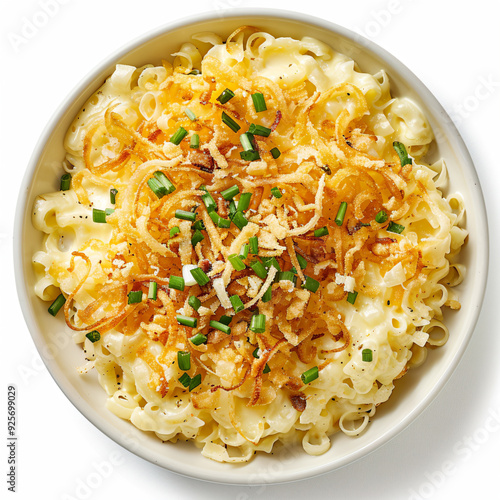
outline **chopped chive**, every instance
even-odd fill
[[[190,143],[190,148],[194,149],[198,149],[200,144],[200,138],[198,134],[196,133],[195,133],[191,136]]]
[[[245,265],[241,259],[237,254],[233,254],[228,256],[228,259],[232,266],[236,271],[241,271],[245,269],[246,267]]]
[[[353,292],[348,292],[347,298],[347,302],[348,302],[354,305],[355,302],[357,297],[358,293],[357,291]]]
[[[212,220],[217,227],[221,218],[219,214],[215,211],[213,210],[209,212],[209,215]]]
[[[116,205],[116,195],[118,194],[118,190],[114,188],[110,189],[110,203],[114,205],[115,203]]]
[[[93,222],[98,223],[106,223],[106,214],[104,210],[93,208],[92,216],[93,220]]]
[[[181,291],[184,291],[185,286],[185,282],[184,278],[177,276],[175,276],[171,275],[169,279],[169,288],[174,289]]]
[[[316,237],[320,237],[324,236],[329,235],[329,232],[327,227],[325,226],[323,227],[318,229],[314,231],[314,236]]]
[[[281,154],[280,150],[276,147],[275,147],[271,149],[270,152],[274,159],[277,159]]]
[[[261,259],[266,269],[269,269],[271,266],[276,268],[278,270],[276,271],[281,271],[281,268],[276,258],[274,257],[262,257]]]
[[[222,112],[222,122],[230,128],[233,132],[237,132],[241,128],[239,124],[228,115],[224,112]]]
[[[188,300],[188,304],[195,310],[198,311],[198,310],[201,306],[201,301],[195,296],[189,296]]]
[[[248,223],[248,221],[241,211],[237,211],[233,217],[232,221],[241,231]]]
[[[254,161],[260,159],[260,156],[258,151],[252,150],[247,150],[249,151],[244,151],[240,152],[240,156],[243,160],[248,161]]]
[[[261,299],[262,302],[264,303],[269,302],[272,298],[272,285],[270,285],[266,290]]]
[[[261,112],[267,110],[267,105],[266,107],[265,99],[263,94],[259,92],[258,92],[251,95],[254,106],[256,112]]]
[[[257,236],[253,236],[249,238],[249,249],[250,253],[254,254],[254,255],[258,254],[258,238]]]
[[[143,294],[142,291],[138,290],[139,291],[132,291],[128,293],[128,304],[133,304],[142,302],[142,298]]]
[[[234,295],[230,297],[230,301],[232,305],[235,312],[236,314],[244,309],[244,305],[242,301],[239,296],[235,295]]]
[[[290,281],[294,283],[295,286],[297,279],[296,275],[291,271],[286,271],[284,272],[278,272],[276,276],[277,277],[277,281]]]
[[[169,236],[170,234],[170,238],[174,237],[176,234],[180,233],[180,228],[177,226],[175,226],[171,228],[170,231]]]
[[[375,221],[378,223],[384,223],[387,221],[388,217],[387,213],[383,210],[381,210],[381,211],[377,213],[375,217]]]
[[[52,302],[53,303],[49,306],[48,311],[52,316],[56,316],[58,312],[64,305],[66,301],[66,299],[62,293]]]
[[[319,370],[317,366],[314,367],[308,370],[301,375],[301,378],[304,384],[308,384],[313,381],[317,379],[319,376]]]
[[[192,246],[194,247],[204,239],[204,236],[199,229],[196,229],[193,234],[191,240]]]
[[[231,323],[232,319],[232,317],[227,315],[224,315],[220,317],[219,322],[227,326]]]
[[[191,382],[191,377],[187,374],[189,373],[184,372],[183,374],[178,380],[184,387],[188,387],[189,386]]]
[[[246,193],[246,192],[241,194],[238,203],[237,210],[241,212],[242,212],[246,211],[249,207],[251,198],[252,197],[252,193]]]
[[[182,127],[179,127],[177,131],[171,136],[170,141],[172,143],[176,145],[179,145],[181,141],[185,138],[188,133],[187,130]]]
[[[219,217],[218,223],[218,227],[222,228],[226,228],[226,229],[230,227],[231,221],[230,219],[225,219],[221,217]]]
[[[229,188],[225,190],[220,193],[225,200],[228,201],[233,199],[236,195],[240,193],[238,185],[234,185]]]
[[[272,130],[269,128],[265,127],[261,125],[256,125],[252,123],[249,127],[249,133],[260,136],[267,137],[269,136]]]
[[[196,376],[192,378],[190,383],[189,386],[189,393],[201,384],[201,374],[197,374]]]
[[[264,368],[262,373],[265,374],[269,373],[271,370],[268,364],[266,363],[265,367]]]
[[[235,96],[234,92],[232,91],[228,88],[227,88],[215,99],[218,100],[221,104],[225,104]]]
[[[186,116],[192,121],[196,121],[197,119],[197,118],[194,112],[188,108],[186,108],[185,111]]]
[[[243,244],[240,250],[238,255],[240,258],[241,259],[246,259],[248,256],[249,250],[249,246],[246,242],[245,244]]]
[[[194,230],[204,230],[206,229],[203,221],[202,220],[198,220],[193,223],[192,222],[191,228]]]
[[[260,357],[258,353],[259,351],[259,347],[258,347],[252,352],[252,356],[257,359],[261,358]]]
[[[256,314],[252,316],[249,328],[252,331],[256,333],[264,333],[266,329],[266,316],[263,314]]]
[[[204,286],[210,282],[210,278],[207,276],[203,270],[199,268],[195,268],[190,271],[193,277],[200,286]]]
[[[69,190],[71,185],[71,174],[67,173],[61,176],[60,183],[60,190],[63,191]]]
[[[174,216],[179,219],[194,222],[196,219],[196,213],[194,212],[187,211],[179,209],[175,211],[175,215]]]
[[[302,269],[306,269],[308,262],[303,256],[297,253],[296,252],[296,256],[299,263],[300,268]]]
[[[210,193],[208,192],[207,192],[201,196],[202,200],[205,205],[206,208],[209,213],[217,210],[217,205],[214,199]]]
[[[237,210],[236,201],[235,203],[234,199],[230,201],[229,206],[229,216],[231,220]]]
[[[271,189],[271,193],[275,198],[279,198],[278,199],[282,197],[282,194],[279,188],[278,187],[274,187]]]
[[[186,371],[190,370],[191,367],[190,352],[182,351],[178,351],[177,353],[177,357],[178,365],[180,370]]]
[[[401,234],[405,228],[405,226],[395,223],[391,221],[388,226],[387,229],[387,231],[398,234]]]
[[[101,337],[100,333],[96,330],[90,332],[85,335],[87,339],[89,339],[93,344],[101,339]]]
[[[231,333],[231,329],[229,326],[222,323],[221,322],[212,320],[211,322],[210,320],[209,326],[218,330],[219,330],[228,335]]]
[[[362,361],[367,362],[371,362],[373,359],[373,355],[372,350],[367,348],[362,350]]]
[[[316,280],[307,276],[305,276],[305,280],[306,281],[301,284],[301,288],[305,289],[313,293],[316,293],[320,285],[319,281]]]
[[[266,279],[268,273],[264,265],[258,260],[254,260],[248,265],[251,267],[258,277],[264,280]]]
[[[189,341],[194,345],[198,346],[207,342],[207,337],[204,335],[200,333],[197,333],[197,334],[189,338]]]
[[[343,224],[347,208],[347,202],[341,202],[340,206],[339,208],[335,219],[335,223],[339,226]]]
[[[148,299],[155,300],[157,299],[157,282],[153,281],[151,281],[149,285],[148,298]]]
[[[110,208],[106,208],[105,211],[106,217],[114,213],[115,209]]]
[[[241,144],[245,151],[253,151],[254,147],[252,143],[251,136],[249,133],[245,133],[240,135],[240,140]]]
[[[164,196],[173,192],[176,188],[170,180],[166,176],[162,171],[156,171],[153,177],[148,180],[148,184],[151,189],[160,200]]]
[[[182,315],[178,315],[177,314],[176,319],[179,324],[193,328],[197,328],[197,318],[195,318],[188,316]]]
[[[393,147],[397,153],[399,157],[401,163],[401,167],[403,167],[408,164],[412,164],[412,159],[408,157],[408,154],[406,149],[404,145],[398,141],[394,141],[393,143]]]

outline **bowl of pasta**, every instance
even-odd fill
[[[209,13],[172,23],[133,42],[101,63],[68,97],[42,135],[26,173],[17,207],[15,244],[17,288],[25,319],[36,345],[53,378],[75,406],[109,437],[143,458],[175,472],[205,480],[244,484],[285,482],[328,472],[368,454],[402,430],[432,401],[456,367],[473,332],[485,287],[488,257],[486,215],[477,176],[465,146],[448,116],[430,92],[405,66],[381,48],[340,26],[299,13],[238,9],[219,17]]]

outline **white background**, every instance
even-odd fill
[[[0,445],[0,495],[28,499],[166,498],[236,500],[317,496],[342,499],[435,499],[498,498],[498,475],[500,468],[500,332],[497,321],[500,268],[495,251],[500,245],[496,221],[500,213],[500,158],[499,154],[500,66],[498,55],[500,44],[500,8],[495,0],[351,0],[347,1],[285,0],[196,0],[174,2],[166,0],[3,0],[1,9],[0,150],[2,179],[0,183],[0,260],[1,264],[0,311],[3,338],[1,359],[0,416],[0,436],[6,435],[6,412],[7,384],[14,383],[18,391],[18,477],[17,494],[6,492],[7,447]],[[101,60],[132,39],[163,24],[189,14],[226,9],[263,6],[289,9],[322,17],[364,35],[394,54],[424,82],[454,119],[472,155],[483,189],[489,215],[492,258],[488,287],[480,320],[465,356],[448,384],[426,411],[412,425],[387,444],[365,458],[338,471],[313,479],[285,485],[242,487],[205,483],[165,471],[132,455],[95,429],[67,400],[43,366],[23,320],[15,292],[12,259],[12,239],[14,212],[19,186],[32,150],[46,123],[69,91]],[[49,15],[43,15],[43,2],[53,4]],[[47,23],[29,31],[26,22]]]

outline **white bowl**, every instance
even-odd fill
[[[222,17],[215,14],[198,15],[171,23],[132,42],[100,63],[64,101],[52,118],[35,149],[21,186],[15,222],[15,271],[19,298],[26,322],[37,347],[52,376],[71,402],[95,425],[113,440],[140,456],[171,471],[204,480],[235,484],[276,483],[307,478],[336,469],[364,456],[389,440],[406,427],[425,409],[447,381],[461,358],[473,332],[481,306],[486,283],[488,260],[488,234],[486,213],[478,178],[467,149],[448,115],[426,87],[400,62],[380,47],[352,32],[329,22],[302,14],[279,10],[245,9],[227,9]],[[57,190],[61,162],[64,158],[63,137],[74,117],[88,98],[112,72],[117,62],[138,66],[152,62],[159,62],[173,52],[195,32],[212,31],[228,36],[238,25],[257,25],[277,36],[299,37],[306,35],[318,38],[354,59],[364,71],[374,73],[382,67],[389,73],[393,95],[409,96],[419,103],[428,117],[438,139],[432,154],[446,158],[450,173],[449,191],[460,191],[465,199],[469,239],[460,257],[468,269],[467,276],[459,291],[462,309],[445,317],[451,334],[445,347],[431,351],[426,363],[397,382],[392,398],[379,408],[373,421],[360,437],[350,438],[340,433],[334,436],[332,448],[322,456],[308,456],[300,447],[283,448],[272,455],[258,455],[252,462],[242,465],[220,464],[202,457],[199,449],[188,443],[163,443],[152,434],[142,432],[105,409],[105,392],[99,385],[95,376],[79,376],[75,369],[83,360],[81,348],[72,343],[63,320],[54,318],[47,313],[47,304],[38,299],[33,292],[35,280],[30,258],[41,245],[42,235],[31,225],[31,209],[35,195]]]

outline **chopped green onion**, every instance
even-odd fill
[[[184,291],[185,285],[185,281],[183,277],[175,276],[171,275],[169,279],[169,288],[175,289],[180,291]]]
[[[194,230],[204,230],[206,229],[203,221],[202,220],[198,220],[193,223],[192,222],[191,228]]]
[[[405,147],[402,143],[395,141],[393,143],[393,147],[397,153],[399,157],[401,163],[401,167],[403,167],[408,164],[412,164],[412,159],[408,157],[408,155],[407,151]]]
[[[173,192],[176,188],[170,180],[166,176],[162,171],[156,171],[153,177],[148,180],[148,184],[151,189],[156,195],[160,199],[164,196]]]
[[[240,156],[243,160],[248,161],[254,161],[260,159],[260,156],[258,151],[252,150],[247,150],[249,151],[244,151],[240,152]]]
[[[261,299],[262,302],[264,303],[269,302],[272,298],[272,285],[270,285],[266,290]]]
[[[313,293],[316,293],[320,285],[319,281],[316,280],[307,276],[305,276],[305,280],[306,281],[301,284],[301,288],[305,289]]]
[[[296,252],[296,256],[299,263],[300,268],[302,269],[306,269],[308,262],[303,256],[297,253]]]
[[[240,140],[241,144],[245,151],[253,151],[254,149],[251,138],[251,134],[247,133],[245,133],[240,135]]]
[[[71,185],[71,174],[67,173],[61,176],[60,183],[60,190],[63,191],[69,190]]]
[[[276,276],[277,277],[277,281],[290,281],[294,283],[295,286],[297,279],[297,278],[293,272],[289,271],[284,271],[286,272],[278,272]]]
[[[249,249],[250,253],[255,254],[255,255],[258,254],[258,238],[257,236],[253,236],[249,238]]]
[[[280,150],[276,147],[275,147],[271,149],[270,152],[274,159],[277,159],[281,154]]]
[[[249,265],[257,275],[261,279],[265,280],[267,276],[267,271],[264,265],[258,260],[253,260]]]
[[[316,237],[320,237],[324,236],[329,235],[329,232],[327,227],[325,226],[323,227],[318,229],[314,231],[314,236]]]
[[[179,324],[193,328],[197,328],[197,318],[195,318],[188,316],[182,315],[178,315],[177,314],[176,319]]]
[[[337,213],[335,220],[335,223],[340,227],[343,223],[347,208],[347,202],[341,202],[340,206]]]
[[[180,370],[186,371],[190,370],[191,366],[190,356],[190,352],[182,351],[178,351],[177,353],[177,357],[178,365]]]
[[[357,291],[353,292],[348,292],[347,301],[348,302],[352,304],[354,304],[356,300],[358,293]]]
[[[257,359],[261,358],[260,357],[258,353],[259,351],[259,347],[257,347],[252,353],[253,357]]]
[[[205,205],[206,208],[209,213],[217,210],[217,205],[214,199],[210,193],[208,192],[207,192],[201,196],[202,200]]]
[[[238,255],[241,259],[246,259],[248,256],[249,250],[249,246],[246,242],[245,244],[243,244]]]
[[[269,128],[265,127],[261,125],[256,125],[252,123],[249,128],[249,133],[260,136],[267,137],[269,136],[272,130]]]
[[[180,233],[180,228],[177,226],[175,226],[171,228],[170,231],[169,236],[170,234],[170,238],[174,237],[176,234]]]
[[[194,222],[196,219],[196,213],[191,211],[179,210],[179,209],[175,211],[175,215],[174,216],[179,219]]]
[[[252,316],[249,328],[252,331],[256,333],[264,333],[266,330],[266,316],[263,314],[256,314]]]
[[[195,268],[190,271],[193,277],[200,286],[204,286],[210,282],[210,278],[207,276],[203,270],[199,268]]]
[[[219,330],[228,335],[231,333],[231,329],[229,326],[222,323],[221,322],[212,320],[211,322],[210,320],[209,326],[218,330]]]
[[[48,311],[51,315],[55,317],[58,312],[64,305],[66,301],[66,299],[62,293],[52,302],[53,303],[49,306]]]
[[[234,185],[229,188],[221,192],[222,197],[227,201],[232,200],[240,191],[239,192],[239,187],[236,185]]]
[[[238,203],[237,210],[242,212],[246,211],[249,207],[252,194],[253,193],[242,193],[240,196]]]
[[[271,189],[271,193],[275,198],[279,198],[278,199],[282,197],[282,194],[279,188],[278,187],[274,187]]]
[[[189,386],[189,392],[190,392],[201,384],[201,374],[197,374],[196,376],[192,378],[190,383]]]
[[[232,305],[235,312],[236,314],[244,309],[244,305],[242,301],[239,296],[235,295],[234,295],[230,297],[230,301]]]
[[[219,217],[218,223],[218,227],[223,228],[229,228],[231,223],[231,220],[229,219],[225,219],[221,217]]]
[[[234,92],[232,91],[228,88],[226,88],[217,98],[217,99],[221,104],[225,104],[235,96]]]
[[[188,108],[186,108],[185,111],[186,116],[192,121],[196,121],[197,119],[197,118],[194,112]]]
[[[188,300],[188,304],[195,310],[198,311],[198,310],[201,306],[201,301],[195,296],[189,296]]]
[[[191,240],[192,246],[194,247],[204,239],[204,236],[199,229],[196,229],[193,234]]]
[[[271,370],[268,364],[266,363],[265,367],[264,368],[262,373],[265,374],[269,373]]]
[[[191,377],[187,374],[189,373],[184,372],[183,374],[178,380],[184,387],[188,387],[189,386],[191,382]]]
[[[93,344],[101,339],[101,337],[100,333],[96,330],[90,332],[85,335],[87,339],[89,339]]]
[[[232,317],[227,315],[223,315],[219,320],[219,322],[227,326],[231,323],[232,319]]]
[[[142,291],[138,290],[139,291],[133,291],[129,292],[128,297],[128,304],[133,304],[142,302],[142,298],[143,294]]]
[[[381,211],[377,213],[375,217],[375,221],[378,223],[384,223],[387,221],[388,217],[387,213],[383,210],[381,210]]]
[[[157,282],[153,281],[151,281],[149,285],[148,298],[148,299],[155,300],[157,299]]]
[[[248,223],[248,221],[241,211],[237,211],[233,217],[232,221],[241,231]]]
[[[314,367],[304,372],[301,376],[301,378],[304,384],[308,384],[313,381],[317,379],[319,376],[319,371],[318,367]]]
[[[228,259],[232,266],[236,271],[241,271],[245,269],[246,267],[245,265],[241,259],[237,254],[233,254],[228,256]]]
[[[274,257],[262,257],[261,259],[266,269],[269,269],[271,266],[276,268],[278,270],[276,271],[281,271],[281,268],[276,258]]]
[[[93,218],[93,222],[98,223],[106,223],[106,214],[104,210],[93,208],[92,216]]]
[[[115,209],[110,208],[106,208],[105,211],[106,216],[108,216],[114,213]]]
[[[118,190],[114,188],[113,188],[111,189],[110,190],[110,201],[112,205],[116,204],[116,196],[118,192]]]
[[[190,148],[194,149],[198,149],[200,144],[200,138],[198,134],[196,133],[195,133],[191,136],[190,143]]]
[[[181,141],[185,138],[188,133],[187,130],[182,127],[179,127],[177,131],[171,136],[170,141],[172,143],[176,145],[179,145]]]
[[[371,349],[363,349],[362,352],[362,361],[367,362],[371,362],[373,359],[373,354]]]
[[[233,132],[237,132],[241,128],[239,124],[228,115],[224,112],[222,112],[222,122],[230,128]]]
[[[259,92],[258,92],[251,95],[254,106],[256,112],[261,112],[267,110],[267,105],[266,107],[265,99],[263,94]]]
[[[189,339],[192,344],[198,346],[207,342],[207,337],[204,335],[200,333],[198,333],[190,338]]]
[[[405,226],[395,223],[391,221],[388,226],[387,229],[387,231],[392,232],[397,234],[401,234],[405,228]]]
[[[233,200],[230,201],[229,206],[229,217],[232,219],[237,210],[236,203],[233,198]]]

